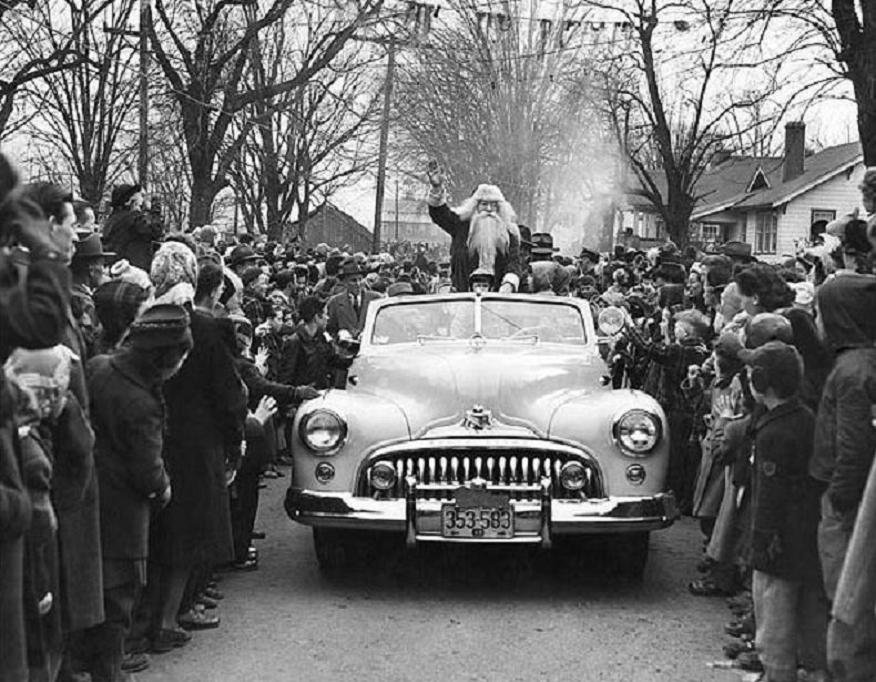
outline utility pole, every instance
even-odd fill
[[[374,226],[372,244],[372,253],[378,253],[380,248],[382,216],[385,191],[385,183],[390,110],[395,68],[395,57],[396,45],[395,40],[388,40],[388,60],[386,77],[384,87],[384,99],[379,142],[378,167]]]
[[[140,13],[139,28],[139,101],[140,108],[139,115],[139,146],[138,171],[140,184],[145,187],[148,182],[148,125],[149,103],[148,76],[151,56],[148,43],[148,28],[151,24],[151,0],[139,0]]]

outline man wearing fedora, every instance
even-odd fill
[[[256,266],[261,257],[252,247],[246,244],[240,244],[232,249],[228,257],[228,265],[230,269],[238,275],[242,276],[243,272],[252,267]]]
[[[149,272],[154,251],[153,242],[160,241],[164,231],[162,223],[159,217],[144,211],[144,196],[140,184],[120,184],[113,189],[111,197],[112,212],[103,228],[103,239],[108,248],[117,254],[118,258],[128,260],[130,264]]]
[[[99,234],[95,233],[77,242],[71,264],[72,283],[71,298],[71,311],[77,322],[84,339],[89,356],[91,356],[99,329],[93,297],[94,290],[102,284],[105,279],[104,267],[105,259],[114,256],[114,252],[104,252]]]
[[[381,298],[379,294],[363,288],[362,283],[365,274],[355,260],[351,258],[343,262],[338,274],[342,290],[329,298],[326,305],[326,311],[328,318],[326,328],[329,333],[336,337],[344,330],[353,338],[358,338],[363,328],[368,304],[372,301]]]
[[[523,269],[521,258],[521,238],[514,211],[497,186],[486,184],[479,185],[473,195],[455,209],[448,208],[443,173],[435,161],[429,163],[428,178],[431,188],[428,199],[430,217],[435,224],[451,236],[451,277],[456,291],[468,291],[470,275],[477,270],[493,273],[494,286],[500,291],[510,293],[518,290]]]

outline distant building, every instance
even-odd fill
[[[717,155],[696,186],[698,201],[691,216],[689,234],[692,244],[707,248],[729,241],[740,241],[751,244],[753,254],[763,261],[776,261],[792,255],[823,230],[827,223],[861,205],[859,186],[865,170],[860,143],[856,142],[831,147],[807,156],[805,152],[805,126],[801,123],[789,123],[786,127],[785,152],[784,157],[753,157]],[[666,238],[663,222],[652,205],[635,188],[625,196],[625,203],[618,216],[619,233],[629,226],[642,239],[659,240]]]
[[[327,201],[309,213],[304,228],[303,246],[310,249],[320,243],[325,243],[333,247],[343,248],[346,244],[354,251],[370,251],[372,244],[372,233],[354,218]],[[300,221],[290,224],[289,231],[289,237],[300,236]]]
[[[387,183],[386,197],[383,204],[381,238],[382,242],[407,241],[415,243],[424,242],[430,244],[450,244],[450,236],[434,224],[429,215],[425,196],[427,191],[423,185],[415,186],[409,183],[399,184],[398,188],[392,183]]]

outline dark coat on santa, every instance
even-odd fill
[[[469,252],[468,243],[470,221],[461,219],[458,214],[443,203],[437,206],[429,205],[429,215],[435,224],[451,236],[450,254],[451,258],[451,279],[454,289],[461,292],[469,290],[469,278],[478,266],[478,259],[476,255]],[[494,282],[497,289],[508,276],[517,290],[523,269],[519,237],[512,235],[507,252],[497,251],[495,265]]]

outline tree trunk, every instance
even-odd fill
[[[876,166],[876,59],[874,55],[872,46],[860,48],[862,53],[858,58],[854,67],[850,69],[850,77],[853,83],[857,105],[857,122],[859,135],[863,151],[865,165],[869,167]]]
[[[217,191],[213,184],[209,179],[209,173],[201,173],[193,168],[193,179],[191,191],[191,200],[189,210],[189,228],[193,229],[210,223],[212,218],[212,207]]]

